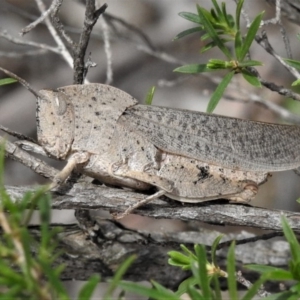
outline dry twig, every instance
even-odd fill
[[[84,80],[85,68],[85,62],[84,60],[87,47],[90,39],[90,35],[94,26],[101,14],[103,14],[107,8],[107,4],[102,5],[99,9],[96,10],[95,5],[95,0],[86,0],[86,7],[84,25],[82,32],[80,36],[79,42],[77,46],[74,50],[74,75],[73,84],[82,84]]]

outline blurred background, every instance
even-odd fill
[[[150,88],[156,86],[153,104],[201,111],[205,111],[211,92],[216,88],[216,84],[206,76],[191,76],[172,72],[175,68],[183,64],[205,63],[211,58],[223,58],[219,51],[215,49],[202,54],[198,51],[203,45],[197,33],[173,42],[174,37],[181,31],[193,27],[191,23],[178,16],[179,12],[196,12],[197,2],[208,9],[212,6],[210,0],[195,1],[191,0],[164,0],[160,1],[148,0],[107,0],[108,7],[106,12],[122,21],[98,22],[95,26],[87,53],[90,53],[91,60],[97,64],[96,68],[91,68],[87,77],[90,82],[107,83],[107,57],[103,40],[103,28],[107,28],[112,75],[112,80],[110,84],[127,92],[143,103]],[[73,71],[61,56],[52,52],[29,46],[19,45],[0,37],[0,65],[27,80],[35,89],[54,88],[71,84],[73,79]],[[35,98],[18,83],[0,87],[0,124],[36,139]],[[34,0],[2,0],[0,7],[0,31],[6,30],[10,37],[57,47],[46,26],[41,24],[24,36],[20,36],[20,30],[41,15]],[[295,200],[300,197],[299,177],[290,171],[274,174],[260,189],[257,197],[251,204],[258,206],[296,211],[299,210],[299,205]],[[230,101],[223,99],[214,112],[218,114],[261,121],[280,123],[285,121],[270,111],[250,101]],[[264,65],[258,69],[264,79],[288,87],[294,79],[281,65],[262,48],[254,43],[251,52],[252,59],[263,61]],[[250,94],[255,94],[267,100],[292,110],[296,113],[300,111],[299,105],[293,101],[289,101],[265,88],[257,89],[252,87],[239,76],[235,76],[235,84],[225,92],[238,99],[250,100],[239,92],[244,89]],[[84,18],[85,5],[82,1],[64,0],[59,16],[73,40],[78,41]],[[5,184],[10,185],[30,185],[47,182],[27,168],[18,163],[7,159],[5,169]],[[187,229],[188,225],[180,221],[153,220],[134,215],[122,221],[127,226],[146,230],[176,231]],[[264,20],[275,17],[275,8],[262,0],[245,0],[245,8],[251,19],[258,13],[265,9]],[[270,25],[266,27],[270,42],[279,54],[286,58],[285,49],[278,26]],[[283,19],[284,25],[289,36],[294,57],[299,58],[299,42],[296,37],[300,27]],[[53,213],[53,221],[75,222],[73,212],[57,211]],[[235,1],[226,1],[228,10],[235,11]],[[62,167],[63,163],[48,159],[47,161],[58,168]],[[45,1],[46,7],[50,5],[51,1]],[[98,1],[99,7],[105,1]],[[0,73],[0,78],[7,77]],[[71,290],[75,293],[74,284]],[[221,72],[218,76],[225,76]],[[225,231],[229,228],[221,228]]]
[[[107,20],[105,24],[98,22],[94,29],[87,53],[97,65],[89,71],[87,78],[91,82],[105,83],[107,79],[107,58],[103,41],[103,28],[107,27],[112,74],[112,80],[110,84],[127,92],[143,103],[150,88],[156,86],[153,104],[201,111],[205,111],[210,95],[217,85],[205,76],[191,76],[172,72],[175,68],[183,64],[196,63],[205,63],[211,58],[223,58],[219,51],[215,49],[202,54],[199,51],[202,44],[197,33],[173,42],[174,37],[180,32],[194,25],[177,15],[181,11],[196,13],[196,4],[199,3],[208,9],[212,6],[210,0],[195,1],[189,0],[165,0],[161,1],[145,0],[108,0],[106,13],[121,20],[117,22]],[[28,81],[35,89],[54,88],[72,84],[73,76],[72,70],[61,56],[52,52],[29,46],[19,45],[0,37],[0,65],[12,71]],[[0,87],[0,123],[8,128],[36,138],[35,98],[19,84]],[[46,26],[41,24],[24,36],[20,36],[20,30],[41,15],[34,0],[9,0],[0,2],[0,25],[2,34],[5,29],[10,36],[19,39],[56,46]],[[291,171],[274,174],[261,188],[253,205],[290,210],[300,210],[295,200],[300,197],[299,177]],[[251,102],[221,100],[215,112],[217,114],[276,123],[286,122],[268,110]],[[262,48],[254,43],[251,52],[252,59],[263,61],[264,65],[258,69],[264,79],[289,87],[294,78],[272,57]],[[75,42],[78,41],[84,18],[85,7],[83,1],[65,0],[59,15],[67,31]],[[251,94],[256,94],[264,99],[281,105],[297,112],[300,108],[295,102],[286,100],[265,88],[254,89],[238,75],[235,79],[235,85],[225,92],[239,99],[241,89],[246,89]],[[19,163],[7,160],[5,171],[5,184],[10,185],[29,185],[42,183],[46,181]],[[180,222],[155,222],[136,216],[124,221],[129,226],[149,229],[176,230],[185,226]],[[275,8],[264,1],[256,0],[245,0],[245,8],[251,19],[258,13],[265,9],[264,20],[275,17]],[[286,58],[285,49],[278,26],[270,25],[266,27],[270,42],[279,54]],[[283,19],[284,25],[289,36],[294,57],[299,58],[299,42],[296,37],[299,27]],[[234,13],[235,1],[226,1],[228,9]],[[62,163],[48,160],[53,165],[61,169]],[[66,212],[56,212],[55,218],[59,219],[62,213],[66,219]],[[51,1],[45,1],[46,7],[50,5]],[[71,212],[69,221],[74,220]],[[105,1],[98,1],[101,6]],[[217,75],[224,76],[224,72]],[[7,77],[1,73],[0,77]]]

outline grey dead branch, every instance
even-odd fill
[[[268,230],[281,231],[280,217],[285,214],[293,230],[300,233],[300,213],[254,207],[247,205],[242,205],[230,204],[224,199],[223,203],[184,204],[165,198],[165,200],[155,200],[146,205],[139,208],[134,211],[136,214],[154,218],[175,219],[186,221],[200,221],[216,225],[243,226]],[[87,209],[94,210],[103,209],[112,212],[121,212],[129,206],[146,197],[146,194],[121,189],[95,185],[87,183],[77,183],[67,192],[62,194],[58,193],[52,193],[52,209]],[[17,202],[25,192],[34,190],[35,186],[29,187],[17,187],[7,186],[7,191]]]

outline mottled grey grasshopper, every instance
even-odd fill
[[[125,92],[111,86],[100,84],[87,84],[62,87],[55,90],[40,90],[37,102],[37,131],[40,148],[33,146],[33,150],[58,159],[67,160],[67,164],[54,180],[52,187],[64,182],[74,168],[79,166],[82,173],[97,179],[104,183],[141,190],[146,190],[154,186],[158,191],[125,211],[120,217],[124,216],[143,203],[164,195],[176,200],[194,203],[223,198],[239,202],[247,202],[255,197],[259,185],[265,182],[269,172],[295,169],[300,166],[300,127],[257,122],[192,111],[137,104],[136,100]]]

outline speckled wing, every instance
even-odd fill
[[[296,126],[265,123],[233,118],[212,114],[154,106],[136,105],[128,108],[121,118],[129,129],[137,132],[149,140],[157,147],[163,151],[192,158],[209,163],[233,169],[251,171],[260,171],[267,172],[294,169],[300,166],[300,127]]]
[[[254,198],[258,190],[258,186],[266,181],[268,174],[261,172],[254,172],[228,169],[217,166],[182,156],[167,154],[165,158],[161,163],[161,167],[158,172],[158,175],[173,182],[173,189],[171,193],[167,193],[167,197],[184,202],[189,202],[193,203],[224,198],[236,201],[247,202]]]

